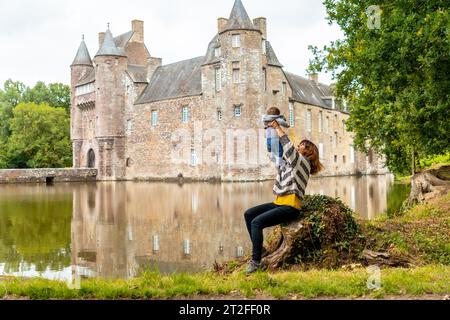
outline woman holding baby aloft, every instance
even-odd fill
[[[244,215],[247,227],[253,246],[253,251],[252,258],[247,271],[249,274],[263,268],[262,262],[263,250],[263,229],[284,223],[298,218],[300,212],[301,204],[310,176],[314,175],[324,169],[319,160],[319,152],[317,146],[313,143],[307,140],[302,141],[296,149],[277,121],[273,121],[268,125],[275,129],[282,146],[284,165],[277,167],[277,176],[273,191],[276,196],[276,200],[274,202],[261,205],[247,210]]]

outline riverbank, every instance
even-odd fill
[[[365,266],[356,264],[335,270],[317,269],[299,271],[294,268],[271,273],[261,272],[247,277],[242,267],[230,273],[211,272],[194,274],[183,274],[163,275],[157,272],[145,272],[135,279],[125,280],[86,279],[81,281],[80,290],[70,290],[66,283],[39,279],[0,278],[0,298],[7,299],[176,299],[367,299],[442,299],[450,294],[450,283],[447,278],[450,273],[450,194],[431,200],[428,204],[417,206],[401,215],[391,218],[384,216],[364,225],[364,232],[368,240],[370,249],[384,251],[413,259],[414,266],[410,268],[382,268],[380,272],[380,290],[369,289],[367,284],[371,276]]]
[[[247,276],[240,272],[225,276],[219,276],[213,273],[206,273],[189,275],[185,274],[177,274],[169,276],[165,276],[155,272],[146,272],[136,279],[130,280],[104,280],[96,279],[82,280],[80,290],[70,290],[66,283],[39,279],[26,280],[13,278],[3,278],[0,282],[0,298],[59,299],[230,299],[309,299],[320,298],[379,299],[387,297],[393,297],[406,296],[411,299],[425,295],[432,295],[437,299],[442,299],[450,293],[450,285],[447,278],[450,273],[450,266],[438,265],[430,265],[411,269],[390,268],[381,270],[381,288],[377,291],[367,288],[368,275],[365,268],[358,268],[350,271],[346,270],[333,271],[325,270],[313,270],[305,272],[280,272],[271,274],[263,272],[251,276]]]

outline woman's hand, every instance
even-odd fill
[[[281,130],[281,127],[277,121],[275,120],[269,123],[270,128],[271,127],[275,129],[276,129],[280,128]]]
[[[281,137],[285,135],[285,133],[282,129],[278,122],[275,120],[273,121],[268,125],[275,129],[279,137]]]

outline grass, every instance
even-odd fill
[[[69,290],[67,283],[40,279],[29,279],[7,278],[0,280],[0,298],[11,297],[25,297],[31,299],[171,299],[190,297],[198,298],[202,296],[209,298],[237,297],[250,298],[261,297],[279,299],[303,298],[308,299],[320,297],[381,298],[387,295],[405,295],[418,296],[428,294],[435,294],[442,295],[450,293],[450,283],[447,278],[450,273],[450,266],[436,265],[431,265],[412,269],[381,269],[381,290],[373,291],[367,287],[368,274],[365,268],[359,268],[351,271],[341,270],[334,271],[328,270],[313,270],[305,272],[281,272],[273,274],[262,272],[249,276],[244,275],[242,271],[226,276],[221,276],[211,273],[162,275],[156,272],[145,272],[138,278],[131,280],[104,280],[100,279],[82,280],[80,290]]]
[[[418,205],[400,215],[389,218],[385,215],[378,217],[376,220],[366,223],[365,232],[373,249],[377,251],[396,251],[404,255],[408,255],[414,257],[417,263],[421,265],[437,263],[439,264],[450,265],[450,192],[449,194],[433,199],[426,204]]]

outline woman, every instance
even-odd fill
[[[263,253],[263,229],[277,225],[294,219],[298,217],[300,213],[301,204],[310,175],[314,175],[324,169],[319,160],[319,152],[317,146],[311,142],[307,140],[302,141],[297,150],[276,120],[269,124],[276,130],[283,148],[283,158],[286,162],[285,165],[277,169],[277,176],[273,191],[277,198],[273,203],[264,204],[247,210],[244,215],[247,227],[253,246],[253,255],[247,271],[248,274],[252,273],[263,267],[261,261]]]

